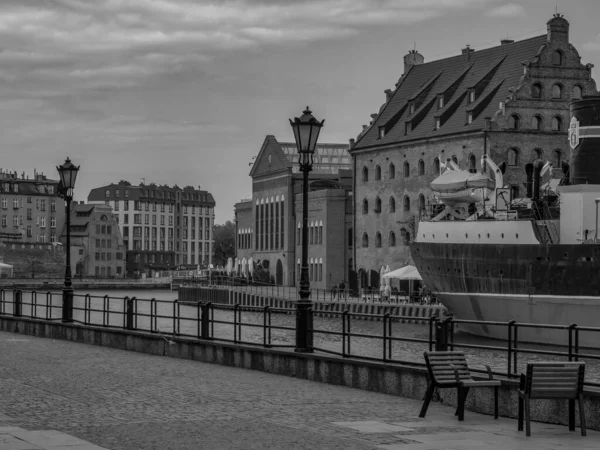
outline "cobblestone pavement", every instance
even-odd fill
[[[130,449],[342,449],[355,450],[378,449],[398,450],[455,449],[478,449],[487,444],[496,449],[583,449],[600,448],[600,432],[588,431],[588,437],[567,431],[569,427],[532,423],[532,437],[518,433],[516,420],[482,415],[467,411],[465,421],[459,423],[450,407],[433,403],[425,419],[419,419],[420,401],[253,371],[178,359],[155,356],[76,343],[0,332],[0,450],[65,449],[73,450]]]

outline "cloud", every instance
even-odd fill
[[[597,34],[594,40],[587,42],[583,45],[583,49],[589,51],[600,51],[600,34]]]
[[[522,5],[511,3],[509,3],[493,8],[485,13],[489,17],[498,17],[500,18],[515,17],[526,14]]]

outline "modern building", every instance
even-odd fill
[[[271,283],[292,286],[299,284],[301,259],[302,201],[303,174],[299,170],[296,144],[291,142],[278,142],[274,136],[267,135],[249,173],[252,180],[252,198],[235,204],[236,232],[236,256],[238,261],[251,261],[269,272]],[[312,287],[326,289],[343,281],[348,282],[348,268],[351,264],[352,228],[352,166],[347,144],[317,144],[313,168],[309,175],[309,209],[308,213],[309,239],[309,271]]]
[[[212,263],[212,229],[214,222],[214,211],[215,201],[209,192],[188,186],[184,188],[153,184],[134,186],[124,180],[118,183],[92,189],[88,197],[88,203],[104,203],[112,207],[118,223],[127,255],[127,276],[151,275],[152,271],[173,269],[177,267],[207,266]]]
[[[121,278],[125,276],[125,269],[126,255],[125,248],[116,218],[113,214],[112,207],[104,204],[87,204],[73,202],[71,208],[70,228],[71,248],[71,265],[73,276],[82,277]],[[66,229],[62,237],[66,240]]]
[[[426,63],[423,56],[412,50],[404,58],[404,72],[392,90],[387,88],[385,102],[358,136],[350,151],[354,159],[355,186],[354,211],[355,247],[354,260],[361,286],[378,286],[381,266],[390,266],[391,270],[403,266],[410,257],[408,245],[415,236],[420,213],[434,200],[429,183],[440,174],[440,163],[452,159],[462,168],[475,172],[479,170],[481,157],[485,151],[496,163],[507,162],[504,179],[511,187],[513,198],[525,195],[525,164],[537,158],[553,162],[556,171],[560,171],[561,162],[569,157],[567,134],[570,102],[588,94],[596,94],[596,85],[591,75],[592,64],[582,64],[580,54],[569,41],[569,22],[557,13],[547,23],[547,34],[515,42],[504,38],[498,46],[477,51],[466,46],[459,55]]]

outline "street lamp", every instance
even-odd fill
[[[68,157],[64,164],[56,167],[60,176],[59,195],[63,197],[66,203],[66,263],[63,296],[62,322],[73,322],[73,292],[71,278],[70,251],[70,204],[73,198],[73,192],[77,175],[79,170],[79,166],[75,166]]]
[[[299,157],[299,166],[303,174],[302,242],[302,258],[299,291],[299,298],[296,302],[296,341],[295,352],[312,352],[312,314],[309,310],[312,306],[308,264],[308,175],[312,169],[314,154],[320,130],[324,124],[324,120],[320,122],[313,116],[308,105],[300,118],[296,117],[293,121],[289,119],[293,130]]]

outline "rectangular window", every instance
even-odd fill
[[[1,201],[2,207],[2,209],[7,209],[7,199],[4,197],[3,196]]]
[[[32,220],[32,210],[33,209],[29,208],[27,210],[27,220]]]
[[[162,215],[160,217],[160,225],[163,226],[165,225],[165,217],[166,216]]]
[[[18,209],[19,207],[19,200],[18,198],[14,198],[13,201],[13,209]]]
[[[150,223],[149,214],[145,214],[144,221],[145,224],[148,225]]]
[[[173,216],[169,216],[169,220],[168,222],[169,226],[173,226]]]
[[[124,211],[128,211],[129,209],[129,201],[125,200],[124,203]]]
[[[152,217],[152,225],[156,226],[155,225],[157,224],[156,217],[154,214]]]
[[[134,224],[139,224],[143,223],[141,221],[141,214],[134,214]]]
[[[129,218],[128,214],[125,214],[124,217],[124,224],[128,224],[129,222]]]
[[[114,202],[114,211],[119,211],[119,201],[117,200],[115,201]]]
[[[56,200],[52,199],[50,202],[50,209],[52,212],[56,211]],[[30,200],[30,197],[28,197],[28,200]]]
[[[40,199],[40,209],[41,211],[45,211],[46,209],[46,199]]]
[[[152,212],[156,212],[157,211],[157,207],[155,206],[157,206],[155,202],[153,202],[152,205]]]
[[[27,237],[32,237],[32,227],[31,225],[27,225],[26,229]]]
[[[47,227],[46,226],[46,217],[41,217],[40,220],[41,218],[40,226],[43,228]]]

